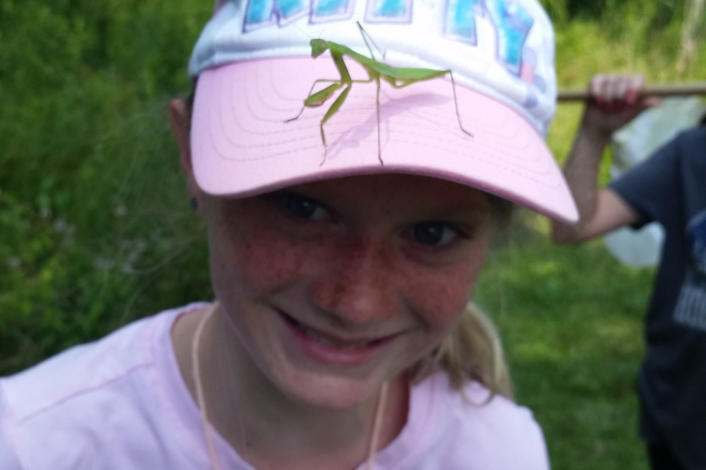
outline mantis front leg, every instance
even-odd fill
[[[320,132],[324,149],[324,159],[321,164],[325,162],[327,154],[327,144],[325,135],[324,126],[331,117],[338,112],[347,98],[353,83],[368,83],[372,81],[376,81],[376,111],[377,129],[378,151],[379,164],[384,165],[381,154],[381,140],[380,117],[380,80],[378,76],[374,78],[371,76],[370,80],[352,81],[348,83],[340,94],[332,104],[325,114],[320,123]]]
[[[319,79],[314,82],[300,111],[297,115],[285,121],[286,122],[290,122],[298,119],[307,107],[317,107],[322,105],[326,101],[339,89],[343,86],[342,80],[326,79]],[[334,83],[333,84],[315,93],[313,91],[317,84],[322,82]]]
[[[324,128],[325,123],[340,109],[342,105],[345,101],[352,87],[352,82],[349,82],[327,111],[322,119],[320,123],[320,133],[322,141],[324,148],[324,157],[320,165],[321,166],[326,161],[327,155],[327,145]]]

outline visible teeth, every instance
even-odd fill
[[[311,330],[300,324],[299,326],[306,335],[320,343],[329,346],[344,350],[348,350],[357,349],[368,345],[370,342],[364,342],[348,343],[344,344],[338,343]]]

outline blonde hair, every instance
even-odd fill
[[[510,399],[514,398],[509,370],[506,363],[502,344],[499,333],[490,318],[473,302],[469,302],[461,315],[458,323],[454,329],[431,354],[414,364],[411,369],[413,380],[418,381],[435,371],[442,370],[448,375],[451,386],[461,393],[465,384],[470,381],[479,382],[491,391],[488,401],[497,394]],[[509,226],[514,210],[514,203],[494,195],[487,194],[493,213],[496,228],[503,230]]]
[[[475,303],[469,303],[463,312],[456,327],[429,356],[422,359],[413,366],[413,380],[418,381],[435,371],[442,370],[448,375],[451,386],[461,392],[464,385],[470,381],[479,382],[491,391],[489,399],[496,394],[513,399],[512,385],[499,334],[489,317]]]

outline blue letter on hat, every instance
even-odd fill
[[[411,21],[412,13],[412,4],[411,0],[369,0],[366,13],[366,20],[370,22],[381,23],[406,23]]]
[[[533,18],[518,3],[512,0],[448,0],[446,12],[446,34],[452,38],[470,43],[474,45],[478,44],[476,21],[476,15],[483,15],[487,14],[496,32],[498,59],[502,61],[506,68],[515,75],[519,75],[522,62],[522,53],[525,40],[533,24]]]
[[[309,12],[309,0],[250,0],[246,11],[244,29],[246,31],[273,24],[276,19],[279,24],[290,22]]]
[[[312,15],[312,21],[316,22],[324,20],[332,21],[331,20],[345,19],[350,14],[351,8],[351,0],[315,0]]]
[[[477,46],[477,34],[475,17],[476,13],[482,14],[483,8],[483,0],[449,0],[447,4],[446,17],[446,34],[451,37]]]
[[[499,57],[503,62],[508,70],[519,77],[522,63],[522,52],[524,47],[524,43],[533,24],[533,18],[518,3],[511,0],[486,0],[486,7],[497,32],[497,48]]]

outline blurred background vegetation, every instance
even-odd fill
[[[0,0],[0,376],[12,373],[77,343],[93,340],[134,319],[195,300],[210,299],[203,224],[190,212],[166,116],[169,97],[188,94],[191,86],[184,70],[192,45],[211,12],[212,0],[119,0]],[[646,469],[643,451],[636,434],[634,379],[643,350],[642,321],[654,271],[625,268],[609,257],[599,240],[572,249],[549,244],[546,219],[521,212],[511,230],[499,238],[477,290],[479,300],[502,330],[520,402],[531,407],[545,430],[554,469]],[[703,21],[687,13],[692,0],[542,0],[556,26],[559,87],[584,87],[592,73],[608,71],[646,74],[649,83],[693,81],[706,77],[706,55],[700,50],[688,55],[689,45],[703,41]],[[581,112],[580,104],[561,105],[548,142],[560,161],[569,148]]]

